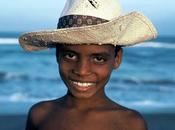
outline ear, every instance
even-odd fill
[[[115,57],[114,69],[117,69],[120,65],[122,61],[123,50],[124,49],[120,48],[117,53]]]

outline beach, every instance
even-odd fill
[[[26,117],[28,116],[25,115],[0,115],[0,130],[24,130],[25,128]]]
[[[175,130],[175,113],[155,113],[153,114],[147,114],[143,115],[146,120],[147,124],[149,129],[147,130]]]
[[[120,69],[113,72],[109,82],[106,87],[106,93],[112,100],[122,105],[141,112],[147,123],[150,130],[175,130],[175,89],[175,73],[173,73],[175,69],[175,60],[173,60],[175,56],[175,38],[169,38],[169,42],[166,38],[161,38],[156,42],[149,42],[142,45],[130,48],[124,48],[124,57]],[[5,36],[0,39],[0,57],[1,55],[0,69],[0,130],[24,130],[26,122],[26,115],[30,107],[34,104],[40,101],[61,97],[65,94],[67,90],[58,73],[54,49],[40,52],[28,53],[23,51],[18,44],[16,34],[13,34],[16,36],[8,38]],[[16,43],[9,45],[14,42]],[[1,43],[5,42],[5,44]]]
[[[175,130],[175,113],[169,113],[167,114],[163,113],[159,114],[161,113],[155,113],[153,114],[143,114],[144,118],[145,118],[148,125],[149,130]],[[25,124],[27,116],[25,115],[1,115],[0,118],[0,130],[24,130],[25,128]]]

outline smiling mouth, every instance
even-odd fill
[[[72,81],[73,84],[80,87],[84,87],[84,88],[96,85],[96,83],[86,82],[84,82]]]
[[[76,90],[80,92],[84,92],[89,91],[95,87],[96,85],[96,83],[92,82],[83,82],[71,80],[70,79],[71,83]]]

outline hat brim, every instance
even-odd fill
[[[128,14],[117,18],[105,23],[90,26],[76,27],[60,29],[53,30],[47,31],[32,32],[24,34],[19,38],[20,45],[26,50],[29,51],[34,51],[46,49],[52,47],[53,47],[57,44],[100,44],[98,45],[107,44],[111,44],[115,46],[117,45],[124,46],[128,46],[132,45],[148,40],[152,39],[157,37],[157,32],[155,28],[149,19],[143,15],[137,12],[132,12]]]

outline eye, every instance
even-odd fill
[[[93,58],[94,62],[99,63],[104,63],[106,60],[107,59],[102,56],[97,56]]]
[[[63,54],[63,58],[69,60],[76,60],[77,58],[77,57],[74,53],[70,52],[67,52]]]

